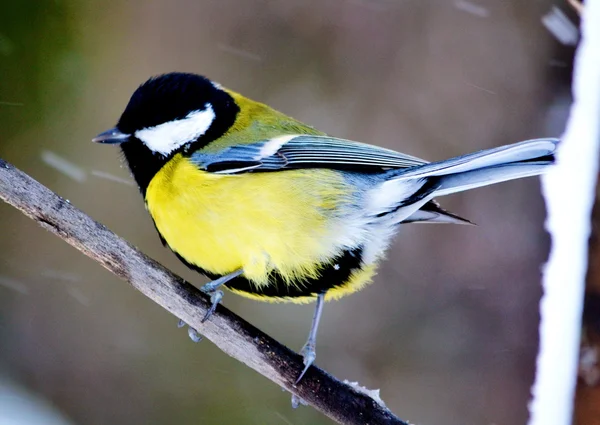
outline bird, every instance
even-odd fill
[[[300,381],[315,360],[317,332],[325,301],[334,300],[362,289],[370,283],[394,236],[402,223],[446,223],[469,224],[469,220],[443,209],[434,198],[509,180],[538,175],[554,163],[559,140],[555,138],[534,139],[480,151],[437,162],[432,162],[374,145],[333,137],[259,102],[250,99],[198,74],[174,72],[151,77],[134,91],[115,127],[98,135],[93,142],[119,145],[162,242],[187,266],[212,279],[200,288],[211,297],[211,306],[202,321],[208,320],[224,296],[222,289],[260,301],[316,304],[308,339],[300,351],[305,365],[296,382]]]

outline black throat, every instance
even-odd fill
[[[145,197],[146,191],[149,184],[152,179],[156,174],[168,161],[172,157],[165,157],[159,154],[155,154],[149,149],[137,138],[133,138],[120,146],[123,155],[138,186],[141,193]]]

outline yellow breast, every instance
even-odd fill
[[[258,285],[267,285],[269,272],[277,270],[291,282],[297,279],[318,276],[317,264],[339,254],[340,247],[334,245],[336,228],[331,223],[340,218],[336,215],[345,202],[350,202],[350,189],[340,174],[332,170],[297,170],[269,173],[249,173],[237,175],[219,175],[201,171],[186,158],[178,154],[157,173],[147,188],[146,202],[157,228],[172,249],[190,263],[216,274],[226,274],[243,267],[245,277]]]

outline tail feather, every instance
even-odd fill
[[[458,192],[498,183],[510,180],[538,175],[543,173],[552,162],[540,163],[534,163],[524,162],[522,163],[513,163],[485,168],[461,173],[448,175],[441,178],[440,185],[438,189],[434,192],[433,196],[442,196]]]
[[[554,160],[554,154],[559,141],[558,139],[548,138],[543,139],[535,139],[469,154],[442,161],[430,163],[422,166],[413,167],[408,170],[397,173],[397,179],[422,178],[434,176],[442,176],[469,172],[497,166],[504,166],[508,164],[524,164],[528,163],[532,164],[538,162],[542,165],[550,165]]]
[[[444,209],[435,201],[431,200],[424,205],[418,210],[402,221],[404,223],[447,223],[452,224],[475,225],[472,221]]]
[[[447,160],[414,167],[407,171],[398,173],[394,179],[402,180],[425,179],[434,178],[438,179],[439,185],[431,196],[440,196],[514,179],[538,175],[555,161],[555,152],[559,139],[547,139],[536,139],[474,153]]]
[[[389,171],[384,182],[370,193],[368,208],[370,214],[392,224],[403,222],[454,223],[468,224],[468,220],[440,208],[432,198],[510,180],[542,174],[555,160],[555,153],[559,139],[547,139],[531,140],[462,156],[443,161],[416,166],[407,169]]]

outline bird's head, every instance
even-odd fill
[[[169,73],[151,78],[135,90],[115,127],[98,135],[93,141],[108,144],[119,144],[130,167],[143,192],[155,173],[177,153],[197,150],[221,136],[233,125],[239,109],[232,97],[216,83],[202,76],[189,73]]]

